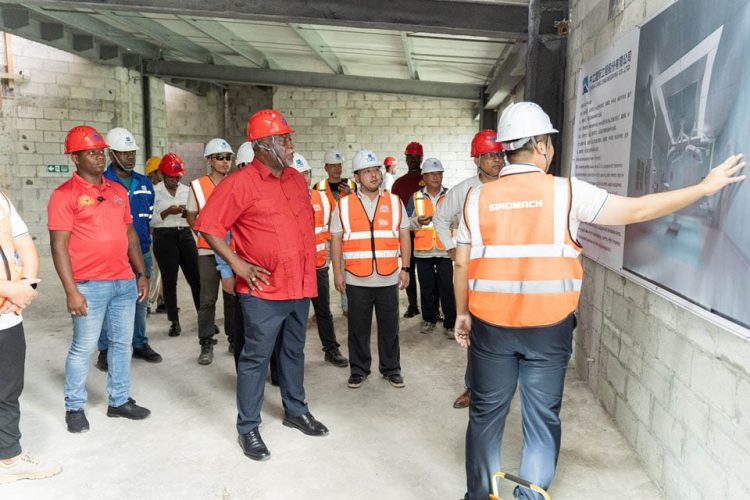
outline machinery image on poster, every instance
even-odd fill
[[[730,154],[741,153],[750,159],[750,3],[745,0],[725,0],[714,2],[699,0],[679,0],[643,25],[640,32],[627,195],[638,196],[672,190],[696,183]],[[623,268],[675,293],[704,308],[747,327],[750,320],[750,181],[729,186],[717,195],[702,200],[672,215],[647,223],[628,226],[625,232]]]

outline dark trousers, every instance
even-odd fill
[[[348,328],[348,345],[351,374],[370,375],[371,358],[370,343],[373,307],[375,311],[377,326],[379,365],[379,370],[382,375],[386,376],[400,373],[399,317],[399,300],[398,285],[379,287],[367,287],[357,286],[346,284],[346,291],[349,305]]]
[[[211,343],[214,335],[216,301],[218,297],[218,292],[221,287],[221,278],[216,266],[215,255],[198,255],[198,265],[200,277],[200,305],[198,313],[198,332],[200,344]],[[224,324],[225,334],[231,344],[233,338],[232,325],[234,317],[234,302],[231,295],[222,290],[224,310]]]
[[[244,328],[244,318],[241,305],[239,299],[239,294],[231,295],[233,301],[234,317],[232,325],[233,337],[232,336],[233,350],[234,350],[233,355],[234,358],[236,371],[238,371],[239,363],[239,358],[245,343]]]
[[[317,327],[323,350],[326,351],[339,347],[336,339],[332,315],[330,310],[329,285],[328,266],[316,270],[317,278],[317,282],[318,296],[312,299],[312,303],[317,321]]]
[[[190,287],[195,308],[197,312],[200,305],[200,279],[198,267],[198,257],[196,245],[190,228],[155,228],[153,233],[154,239],[154,253],[162,277],[164,301],[166,306],[168,319],[172,321],[179,321],[177,298],[177,287],[178,269],[182,269],[183,274]]]
[[[421,298],[422,316],[425,322],[436,323],[439,311],[437,307],[438,299],[444,315],[443,327],[448,328],[454,328],[456,317],[456,309],[453,282],[453,264],[450,258],[435,257],[423,258],[417,257],[416,262]]]
[[[409,309],[416,310],[418,306],[417,295],[417,281],[414,262],[415,259],[414,254],[414,232],[410,232],[411,248],[411,252],[409,276],[410,276],[409,284],[406,288],[406,292],[408,300],[408,305]]]
[[[0,331],[0,459],[7,459],[12,458],[20,454],[22,450],[20,444],[21,433],[19,428],[20,416],[19,398],[22,392],[24,384],[24,370],[26,346],[22,323],[10,328]]]
[[[243,310],[245,342],[239,358],[237,389],[237,404],[238,408],[237,429],[239,433],[244,434],[256,428],[261,422],[260,415],[268,366],[278,338],[279,373],[278,378],[284,409],[287,416],[294,417],[304,414],[309,410],[305,401],[304,380],[304,355],[305,335],[310,299],[282,300],[271,300],[261,299],[248,294],[239,294],[239,301]]]
[[[469,410],[469,422],[466,435],[467,500],[486,500],[491,490],[491,476],[502,469],[500,453],[505,422],[517,384],[520,390],[523,442],[519,473],[520,477],[547,489],[553,480],[560,447],[561,426],[559,417],[566,371],[572,350],[572,338],[576,317],[572,314],[558,324],[550,327],[506,329],[489,325],[472,316],[472,326],[470,335],[471,383],[472,395]],[[516,488],[516,499],[540,500],[542,496],[529,490]]]

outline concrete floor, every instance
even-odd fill
[[[282,426],[283,411],[278,389],[267,384],[261,432],[273,456],[261,464],[244,457],[236,442],[235,372],[224,337],[216,347],[213,365],[198,366],[195,313],[191,313],[185,282],[180,283],[183,335],[175,338],[167,337],[168,323],[164,314],[150,316],[148,323],[150,343],[165,359],[155,366],[135,359],[132,366],[132,397],[154,412],[149,419],[139,422],[106,418],[106,376],[92,366],[88,381],[89,399],[87,410],[91,431],[77,436],[65,430],[63,396],[64,362],[71,335],[71,322],[65,310],[65,298],[49,259],[44,259],[40,297],[24,314],[27,339],[26,384],[22,399],[22,444],[29,452],[63,463],[63,472],[51,480],[21,481],[0,487],[1,499],[223,499],[277,500],[290,498],[359,500],[458,499],[464,491],[463,451],[467,412],[450,407],[462,387],[465,351],[438,333],[428,336],[418,333],[419,319],[401,320],[402,366],[407,388],[394,390],[384,379],[372,375],[358,391],[346,388],[347,370],[325,364],[314,324],[308,330],[306,366],[306,394],[312,413],[331,429],[329,437],[315,438]],[[564,433],[557,478],[549,494],[556,500],[615,498],[661,499],[661,493],[649,480],[626,442],[590,391],[570,369],[563,408]],[[517,471],[521,443],[519,405],[515,402],[507,423],[504,453],[508,472]],[[338,337],[344,345],[346,327],[336,296],[332,298]]]

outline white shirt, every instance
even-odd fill
[[[154,187],[155,192],[154,211],[151,226],[154,228],[176,228],[189,227],[187,220],[180,215],[174,214],[169,215],[163,220],[160,213],[174,205],[178,205],[187,206],[188,198],[190,194],[190,188],[180,182],[173,197],[162,181]]]
[[[591,184],[573,177],[571,181],[572,198],[569,216],[569,228],[572,237],[577,239],[577,232],[581,222],[588,223],[594,222],[608,198],[607,191]],[[523,164],[513,164],[505,166],[501,171],[500,177],[507,175],[528,172],[538,172],[544,174],[542,170],[533,165]],[[471,234],[464,217],[461,217],[456,241],[461,244],[471,244]]]
[[[12,234],[14,240],[28,234],[28,228],[17,212],[11,201],[5,195],[0,195],[0,219],[9,215]],[[22,323],[22,316],[9,312],[10,313],[0,314],[0,334],[5,330]],[[4,268],[0,273],[5,279]],[[10,261],[10,266],[19,263]]]
[[[388,172],[385,172],[383,178],[383,189],[387,191],[390,191],[395,181],[395,179],[394,175]]]
[[[399,268],[393,274],[386,276],[382,276],[378,274],[373,269],[373,274],[367,277],[358,277],[353,275],[347,271],[345,273],[345,282],[350,285],[368,287],[380,287],[398,284]],[[362,202],[364,208],[369,219],[372,221],[374,216],[379,196],[371,200],[359,190],[356,193]],[[337,204],[331,217],[330,230],[331,234],[343,234],[343,230],[339,213],[339,204]],[[400,229],[409,229],[409,219],[404,206],[399,199],[399,204],[401,207],[401,220]],[[379,194],[383,195],[383,189]]]
[[[446,251],[455,248],[455,244],[451,235],[451,229],[457,229],[462,216],[465,200],[470,189],[483,185],[477,174],[464,180],[452,188],[448,191],[444,200],[437,209],[433,217],[432,221],[438,236],[445,247]]]

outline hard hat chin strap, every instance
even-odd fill
[[[545,170],[549,168],[550,164],[549,151],[550,135],[547,135],[544,143],[546,147],[545,148],[544,156],[545,158]],[[533,144],[536,149],[536,147],[538,143],[534,137],[531,137],[532,144]]]
[[[124,165],[123,164],[119,159],[115,151],[113,149],[112,154],[113,159],[114,157],[114,162],[123,170],[127,172],[131,172],[134,169],[135,165],[128,167]]]

